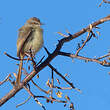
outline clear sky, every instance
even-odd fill
[[[9,73],[16,72],[17,68],[16,63],[20,63],[9,58],[2,53],[7,52],[12,55],[16,57],[16,43],[18,34],[18,30],[25,22],[25,21],[31,17],[36,17],[40,18],[45,25],[41,27],[44,29],[44,44],[48,49],[51,53],[54,50],[59,39],[63,38],[55,32],[59,32],[66,33],[66,28],[73,34],[93,22],[99,19],[108,15],[110,11],[110,5],[104,4],[99,9],[98,6],[102,0],[1,0],[0,3],[0,61],[0,81],[4,79]],[[71,97],[71,101],[73,101],[76,110],[110,110],[110,77],[108,73],[110,69],[109,67],[104,67],[98,64],[91,62],[86,63],[83,61],[74,59],[74,62],[69,58],[59,56],[51,62],[63,75],[68,72],[69,76],[69,80],[73,82],[76,87],[81,89],[82,93],[81,94],[75,90],[71,91],[67,91],[63,92]],[[80,55],[92,57],[96,57],[101,56],[107,53],[110,49],[110,22],[98,26],[102,29],[99,30],[101,34],[98,38],[98,40],[94,38],[87,44],[83,51],[81,51]],[[26,99],[29,95],[24,89],[18,93],[10,100],[1,107],[0,110],[16,110],[16,105],[20,103]],[[78,38],[64,45],[63,51],[68,52],[75,52],[76,47],[78,42],[79,42],[86,37],[86,33]],[[39,85],[42,83],[42,87],[46,89],[45,84],[49,77],[51,71],[48,67],[40,72],[40,77],[37,81]],[[42,108],[38,105],[36,103],[32,98],[31,100],[22,106],[18,107],[17,110],[42,110]],[[40,100],[45,106],[49,110],[67,110],[68,108],[63,107],[63,104],[56,103],[52,104],[47,104],[45,100]],[[12,87],[8,82],[1,86],[0,87],[0,98],[6,94]],[[47,54],[43,48],[37,55],[38,61],[42,56]],[[35,88],[32,88],[33,92],[37,95],[44,94],[39,91]],[[66,86],[66,82],[61,83]],[[58,78],[57,74],[55,78]]]

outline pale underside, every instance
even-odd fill
[[[25,27],[24,29],[24,25],[23,27],[19,29],[19,36],[17,42],[17,55],[18,57],[25,56],[25,55],[30,53],[30,49],[33,54],[34,55],[39,51],[43,44],[43,31],[40,27],[33,29],[30,27]]]

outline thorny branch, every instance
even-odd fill
[[[88,32],[89,29],[90,31],[90,26],[86,26],[88,27],[82,29],[76,33],[72,35],[70,34],[66,37],[65,37],[60,40],[59,41],[57,45],[55,50],[50,54],[51,53],[48,53],[48,57],[38,65],[37,64],[36,68],[34,68],[32,72],[26,76],[18,86],[14,86],[12,90],[10,92],[0,99],[0,106],[1,106],[11,98],[22,89],[25,88],[31,96],[35,99],[36,99],[35,102],[36,100],[39,105],[39,100],[38,102],[37,98],[45,98],[49,100],[55,101],[59,102],[57,101],[61,102],[61,101],[57,100],[56,99],[44,96],[34,96],[30,90],[26,88],[26,84],[30,81],[31,81],[34,76],[36,75],[43,69],[47,66],[48,66],[67,82],[72,88],[75,88],[72,83],[71,83],[64,77],[60,75],[62,74],[58,74],[60,73],[49,63],[57,56],[60,55],[67,56],[72,58],[76,58],[88,61],[92,61],[100,64],[104,66],[110,66],[110,63],[104,60],[102,61],[99,60],[101,59],[96,59],[88,58],[81,56],[77,55],[79,54],[75,55],[70,53],[62,52],[60,51],[62,47],[65,43],[70,41],[78,37],[86,32]],[[108,15],[108,16],[101,19],[91,24],[92,28],[94,28],[98,25],[103,23],[107,21],[110,21],[110,15]],[[62,103],[67,103],[64,101],[63,100]],[[54,84],[53,87],[55,87]],[[16,58],[15,60],[17,60]]]

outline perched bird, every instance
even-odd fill
[[[19,84],[21,79],[21,74],[23,63],[23,59],[25,56],[30,54],[30,49],[31,51],[33,56],[35,56],[35,55],[41,48],[43,44],[43,29],[40,27],[42,24],[38,18],[34,17],[30,18],[29,20],[27,20],[26,24],[19,29],[19,33],[17,41],[17,56],[21,59],[20,61],[18,73],[16,81],[16,84]]]

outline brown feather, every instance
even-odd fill
[[[32,28],[30,27],[24,26],[19,29],[19,33],[17,43],[17,56],[20,57],[20,54],[24,54],[22,52],[23,45],[24,45],[27,38],[28,38],[32,31]]]
[[[19,84],[20,82],[22,72],[23,60],[21,60],[19,66],[18,75],[17,76],[16,83]]]

